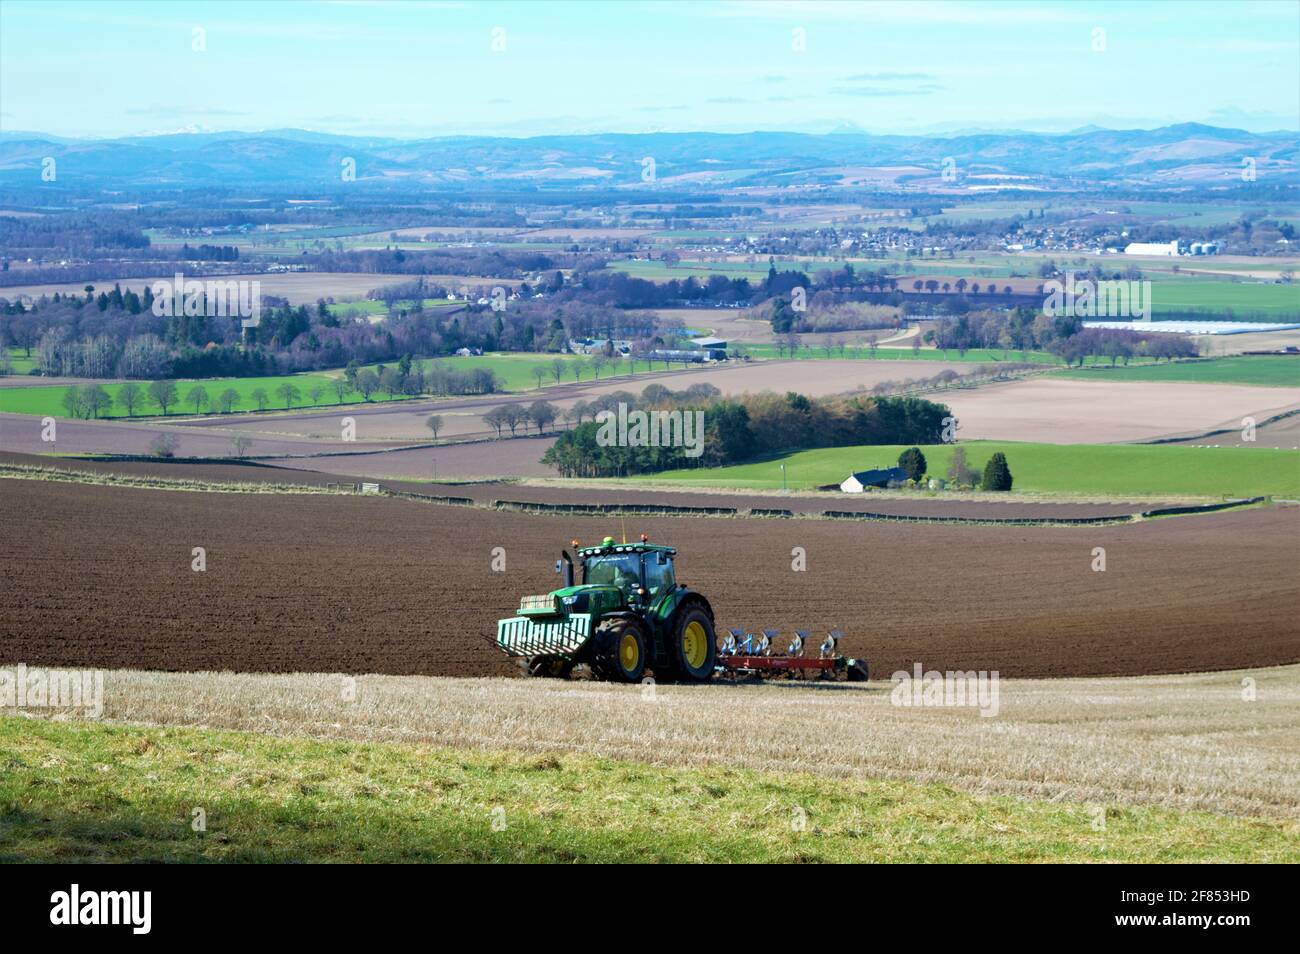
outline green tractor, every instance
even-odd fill
[[[528,671],[535,676],[567,677],[576,665],[585,664],[597,679],[640,683],[649,668],[657,681],[703,682],[713,677],[717,663],[713,609],[702,595],[677,582],[674,569],[675,548],[650,544],[643,533],[639,542],[618,544],[609,536],[598,546],[579,548],[576,540],[572,542],[581,570],[581,583],[575,583],[575,560],[564,550],[555,571],[563,576],[564,586],[550,593],[522,598],[517,616],[498,621],[496,645],[508,655],[526,660]]]

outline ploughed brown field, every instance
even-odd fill
[[[514,612],[519,595],[553,588],[552,560],[573,535],[588,542],[619,531],[618,520],[537,516],[378,497],[181,492],[4,478],[0,483],[0,663],[178,670],[303,671],[452,675],[517,673],[489,643],[496,619]],[[997,670],[1007,676],[1119,675],[1245,668],[1300,661],[1300,507],[1276,507],[1094,528],[1027,528],[699,518],[628,518],[626,531],[680,547],[679,577],[711,598],[720,626],[774,627],[845,630],[844,651],[867,659],[878,676],[921,662],[928,669]],[[206,547],[207,572],[191,570],[192,547]],[[507,572],[492,571],[492,548],[505,547]],[[1094,547],[1106,548],[1107,571],[1091,571]],[[806,572],[790,569],[795,546],[806,551]]]

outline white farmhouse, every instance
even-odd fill
[[[853,473],[840,484],[840,489],[847,493],[863,493],[867,487],[894,487],[901,486],[908,479],[905,471],[900,467],[891,467],[866,470]]]

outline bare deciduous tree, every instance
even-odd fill
[[[133,417],[136,409],[142,405],[144,400],[144,391],[138,383],[133,381],[127,381],[118,388],[117,402],[127,410],[128,416]]]
[[[159,406],[163,415],[167,415],[169,407],[177,402],[179,397],[175,382],[168,380],[153,381],[148,388],[148,392],[152,401]]]

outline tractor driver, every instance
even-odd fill
[[[599,557],[589,565],[586,577],[588,583],[613,585],[626,592],[634,590],[640,585],[639,558],[633,555],[621,556]]]
[[[638,576],[631,568],[621,562],[615,565],[614,584],[624,590],[628,590],[636,588],[640,583]]]

